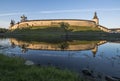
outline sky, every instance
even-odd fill
[[[91,20],[93,18],[94,12],[98,12],[97,13],[99,20],[100,25],[102,25],[108,28],[120,28],[120,0],[0,0],[0,28],[9,28],[9,24],[11,20],[12,19],[16,21],[16,23],[20,21],[20,16],[24,15],[27,16],[28,20],[41,19],[82,19]]]

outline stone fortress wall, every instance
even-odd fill
[[[47,26],[58,26],[60,22],[64,22],[69,24],[71,26],[84,26],[93,27],[97,27],[101,30],[106,31],[104,32],[109,32],[111,31],[107,28],[103,26],[99,25],[99,17],[98,19],[96,11],[92,20],[88,20],[74,19],[51,19],[37,20],[27,20],[27,17],[23,16],[25,15],[21,16],[21,22],[14,24],[13,23],[13,22],[10,23],[11,27],[10,25],[10,30],[13,30],[18,28],[22,29],[21,28],[31,27],[35,26],[33,27],[40,26],[44,26],[42,27]]]
[[[24,22],[20,22],[19,24],[16,24],[10,28],[12,29],[21,28],[35,26],[58,26],[60,22],[64,22],[69,24],[71,26],[85,26],[96,27],[96,23],[93,21],[87,20],[83,20],[69,19],[52,19],[50,20],[28,20]]]

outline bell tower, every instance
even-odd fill
[[[94,14],[93,21],[97,22],[96,23],[96,25],[99,25],[99,18],[97,17],[97,13],[95,12]]]

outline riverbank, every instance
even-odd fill
[[[120,81],[120,78],[108,76],[109,75],[103,76],[104,75],[99,75],[95,73],[89,69],[85,68],[82,70],[83,76],[80,71],[80,73],[73,72],[69,70],[65,69],[61,69],[56,67],[50,66],[43,66],[33,65],[35,64],[31,61],[25,61],[24,59],[16,57],[11,57],[5,56],[1,54],[0,55],[0,81]]]
[[[88,36],[94,36],[98,37],[98,34],[97,35],[95,34],[94,33],[102,33],[100,32],[104,33],[97,28],[87,27],[70,27],[66,30],[62,29],[64,28],[58,27],[30,27],[28,28],[20,29],[12,30],[8,31],[5,35],[8,37],[10,37],[21,38],[21,37],[25,39],[31,39],[31,38],[36,40],[40,39],[42,40],[46,39],[44,40],[58,39],[62,39],[66,38],[66,35],[71,38],[71,36],[76,37],[74,36],[79,36],[81,37],[90,35]],[[93,35],[92,33],[93,32]]]
[[[38,41],[36,40],[47,41],[45,40],[50,41],[56,41],[57,38],[58,41],[71,40],[83,40],[81,39],[88,40],[112,40],[112,39],[116,40],[117,38],[117,41],[119,37],[120,39],[120,37],[119,33],[110,33],[104,32],[99,29],[95,27],[96,28],[88,27],[81,27],[77,26],[79,27],[67,27],[69,28],[65,31],[63,28],[59,27],[32,27],[20,29],[12,30],[10,30],[3,35],[6,37],[11,38],[15,38],[24,40],[28,40],[29,39],[30,41],[34,40]]]
[[[87,81],[82,79],[83,78],[80,78],[79,74],[66,70],[64,70],[58,69],[54,67],[36,66],[28,66],[23,63],[26,61],[20,58],[16,57],[13,58],[5,56],[1,54],[0,55],[0,81]]]
[[[80,41],[78,40],[85,41],[83,40],[88,41],[96,41],[100,40],[113,41],[119,41],[120,39],[120,33],[112,33],[98,32],[85,32],[71,33],[68,34],[66,38],[66,35],[63,33],[59,34],[59,32],[56,33],[52,32],[50,33],[46,32],[48,33],[43,32],[37,33],[39,32],[33,33],[26,33],[28,32],[22,33],[19,32],[15,33],[6,33],[0,37],[9,38],[14,38],[20,40],[32,42],[33,41],[41,42],[56,43],[68,41],[72,41],[76,40]]]

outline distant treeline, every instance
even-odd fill
[[[0,33],[4,33],[8,31],[8,29],[2,28],[0,28]]]

